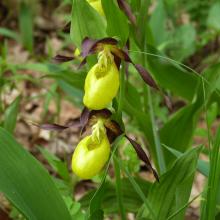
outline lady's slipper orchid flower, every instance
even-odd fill
[[[101,171],[108,159],[110,154],[110,145],[106,132],[106,130],[101,119],[92,127],[93,130],[91,135],[86,137],[80,141],[75,150],[72,159],[72,169],[74,173],[78,176],[83,179],[89,179],[96,175]]]
[[[97,110],[104,109],[112,100],[117,94],[117,93],[119,86],[119,72],[117,67],[114,61],[114,57],[113,56],[108,49],[104,49],[99,55],[98,63],[94,65],[88,73],[86,78],[85,81],[85,87],[84,85],[85,94],[83,100],[85,106],[90,109]]]
[[[110,145],[118,136],[123,135],[131,144],[135,150],[140,160],[142,160],[158,181],[159,181],[158,175],[155,169],[153,168],[147,155],[139,144],[124,133],[119,124],[115,121],[111,119],[112,113],[108,109],[96,110],[89,111],[85,107],[80,117],[75,119],[67,125],[51,124],[45,124],[41,125],[33,124],[45,130],[49,130],[62,131],[71,127],[79,127],[82,133],[88,128],[92,126],[92,134],[86,137],[80,141],[76,148],[72,157],[72,169],[75,174],[80,177],[84,179],[89,179],[91,178],[100,172],[108,160],[110,153]]]

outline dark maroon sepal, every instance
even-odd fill
[[[62,55],[57,54],[59,55],[56,55],[53,59],[53,61],[57,62],[55,63],[60,63],[67,62],[75,59],[73,58],[75,57],[71,57]]]
[[[99,52],[103,50],[105,45],[117,45],[118,43],[118,41],[116,39],[108,37],[109,38],[105,38],[97,40],[92,39],[88,37],[86,37],[83,41],[81,46],[82,52],[82,57],[85,58],[89,55],[92,54]]]
[[[144,67],[139,64],[133,64],[136,69],[146,84],[147,84],[153,88],[157,89],[157,90],[159,89],[156,83],[152,77],[149,73]]]
[[[44,130],[55,131],[62,131],[70,127],[68,126],[66,126],[57,124],[53,123],[55,124],[42,124],[40,125],[36,124],[32,124]]]
[[[140,160],[142,160],[146,165],[149,170],[151,170],[154,176],[159,183],[159,177],[156,171],[152,166],[148,157],[144,150],[142,148],[140,144],[139,144],[135,141],[126,135],[125,136],[129,141],[135,150]]]

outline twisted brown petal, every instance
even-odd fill
[[[145,162],[146,165],[149,170],[151,170],[154,176],[159,183],[159,177],[156,171],[152,166],[148,157],[144,150],[142,148],[140,144],[139,144],[135,141],[126,135],[125,136],[129,141],[134,148],[139,158],[144,162]]]

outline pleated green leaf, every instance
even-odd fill
[[[200,147],[198,148],[194,148],[180,156],[176,161],[170,170],[168,170],[165,174],[160,177],[160,182],[155,182],[152,187],[148,195],[148,199],[153,209],[154,213],[156,213],[156,219],[164,220],[166,219],[178,210],[179,210],[187,204],[189,199],[191,189],[194,176],[197,166],[197,162],[199,153],[201,149]],[[179,220],[183,219],[185,208],[173,219]],[[149,213],[145,211],[141,217],[148,217]]]

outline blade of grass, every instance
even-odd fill
[[[152,125],[153,134],[155,145],[157,157],[159,168],[159,173],[162,174],[166,171],[166,168],[164,156],[161,145],[159,136],[157,130],[158,130],[157,127],[154,112],[152,101],[151,88],[148,87],[148,88],[145,87],[147,91],[148,97],[148,103],[150,114],[151,121]]]
[[[156,154],[158,166],[159,166],[159,174],[163,174],[166,170],[165,160],[161,145],[159,136],[157,131],[158,131],[155,118],[153,106],[152,100],[151,89],[149,86],[144,86],[144,96],[148,95],[147,96],[144,100],[146,101],[147,99],[147,103],[145,103],[145,107],[147,104],[149,108],[150,118],[152,126],[153,137],[154,141]],[[143,54],[142,56],[144,67],[146,66],[147,62],[147,57]],[[144,46],[145,50],[147,49],[146,46],[147,41],[143,46]],[[146,110],[146,107],[145,108]]]
[[[198,171],[205,176],[208,177],[209,173],[209,162],[199,159],[198,161],[197,168]],[[162,144],[163,147],[170,152],[176,157],[178,157],[176,158],[180,157],[183,153],[167,146],[168,145]],[[201,145],[197,147],[201,147],[204,148],[204,146],[203,145]]]
[[[19,109],[19,105],[21,100],[21,96],[19,95],[10,105],[6,110],[5,113],[4,124],[4,128],[11,133],[13,133],[14,129],[15,129],[17,117]]]
[[[208,121],[208,116],[207,105],[206,96],[206,92],[205,87],[204,80],[202,77],[202,88],[203,92],[204,104],[205,118],[207,129],[208,144],[209,152],[210,160],[212,159],[211,156],[212,158],[211,152],[212,148],[211,150],[212,143],[210,129],[210,125]]]
[[[9,29],[5,28],[0,28],[0,35],[10,38],[15,39],[13,40],[19,41],[19,37],[17,33]]]
[[[201,195],[201,192],[200,194],[196,196],[182,207],[179,209],[177,211],[167,218],[167,220],[171,220],[172,219],[177,215],[183,210],[187,207]]]
[[[29,4],[23,1],[20,4],[19,22],[20,31],[21,35],[21,39],[24,46],[27,49],[31,52],[33,51],[33,17],[30,2]]]
[[[190,71],[192,71],[188,73],[193,73],[198,77],[201,79],[203,79],[207,85],[211,85],[210,83],[204,76],[188,66],[180,62],[165,56],[160,55],[153,53],[152,53],[141,51],[128,50],[129,52],[134,53],[144,54],[150,56],[157,57],[159,59],[163,59],[169,62],[174,65],[175,65],[175,64],[180,66]],[[220,98],[220,93],[215,87],[215,91]]]
[[[62,177],[62,179],[68,182],[70,182],[70,178],[71,178],[69,173],[66,161],[63,161],[59,158],[53,154],[48,151],[47,149],[40,146],[38,146],[38,148],[43,156],[48,162],[51,167]]]
[[[208,120],[207,102],[206,99],[206,90],[203,78],[202,79],[202,86],[204,102],[205,119],[206,123],[207,131],[208,144],[209,154],[210,166],[210,170],[208,178],[208,184],[206,188],[204,204],[202,210],[201,219],[206,220],[211,220],[215,218],[216,211],[217,195],[218,187],[220,176],[219,172],[217,172],[217,169],[219,161],[220,138],[220,127],[217,132],[215,141],[213,146],[211,133],[210,132],[211,126]]]

